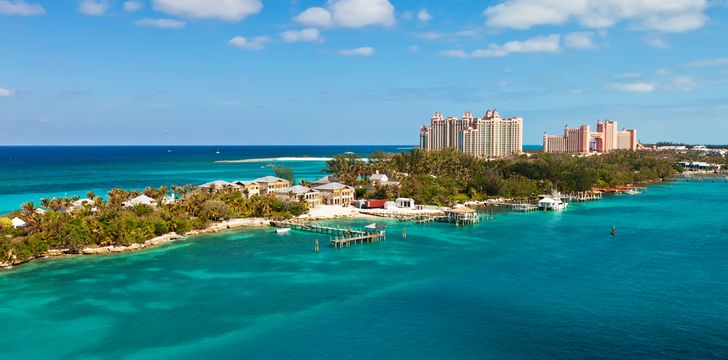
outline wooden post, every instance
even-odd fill
[[[403,226],[402,235],[403,239],[406,239],[407,237],[406,226]]]
[[[319,253],[319,243],[318,238],[315,242],[315,252],[318,253]]]

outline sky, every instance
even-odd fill
[[[728,144],[728,0],[539,0],[479,1],[317,0],[0,0],[0,145],[97,145],[210,144],[214,145],[347,144],[416,144],[420,125],[428,122],[434,112],[458,116],[468,110],[478,117],[494,107],[505,117],[524,116],[524,144],[541,144],[544,132],[559,134],[565,125],[576,126],[604,119],[617,119],[620,128],[637,128],[639,140]]]

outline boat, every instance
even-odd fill
[[[216,150],[216,154],[220,154],[219,148]]]
[[[283,234],[287,233],[291,231],[291,228],[279,228],[274,231],[278,234]]]
[[[637,195],[642,193],[638,190],[634,188],[630,188],[624,193],[631,195]]]
[[[545,211],[550,210],[563,210],[568,207],[568,203],[564,202],[559,194],[553,194],[549,196],[542,196],[538,203],[538,208]]]

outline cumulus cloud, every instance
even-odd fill
[[[201,19],[217,19],[227,21],[241,21],[247,17],[259,13],[263,6],[260,0],[152,0],[153,9],[169,14],[188,18]]]
[[[482,49],[478,49],[468,53],[463,50],[450,50],[441,52],[440,55],[445,57],[466,58],[487,58],[504,57],[514,53],[529,53],[533,52],[554,53],[561,51],[561,36],[556,34],[545,36],[540,36],[521,41],[510,41],[503,44],[491,44],[486,48]]]
[[[669,43],[661,36],[654,34],[650,34],[644,38],[644,43],[649,46],[652,47],[660,49],[665,49],[669,48]]]
[[[412,36],[420,39],[433,41],[438,40],[455,40],[461,38],[479,38],[482,34],[482,29],[476,28],[471,29],[467,29],[451,32],[433,31],[419,32],[415,32],[411,34]]]
[[[557,0],[510,0],[488,7],[484,12],[489,26],[503,28],[526,29],[539,25],[560,25],[572,20],[579,22],[583,27],[604,29],[611,27],[621,21],[627,21],[639,28],[667,32],[684,32],[693,30],[703,27],[707,20],[704,12],[708,6],[707,0],[571,0],[567,1]]]
[[[40,15],[46,12],[42,6],[38,4],[29,3],[25,1],[8,1],[2,0],[0,3],[0,14],[7,15],[27,16]]]
[[[228,44],[231,46],[243,49],[252,50],[260,50],[264,48],[265,44],[269,43],[271,38],[264,36],[260,36],[254,37],[249,39],[241,36],[236,36],[230,40],[229,40]]]
[[[318,29],[314,28],[304,28],[306,29],[294,30],[288,30],[281,33],[281,36],[285,42],[315,42],[322,41],[322,38]]]
[[[433,20],[433,18],[431,14],[429,13],[427,9],[421,9],[417,14],[418,21],[419,20],[423,22],[427,22]]]
[[[374,54],[375,50],[374,48],[370,47],[358,47],[360,48],[347,49],[343,49],[338,51],[337,53],[342,56],[370,56]]]
[[[355,28],[378,25],[381,26],[390,26],[395,23],[394,6],[387,0],[330,0],[326,8],[320,7],[312,7],[307,9],[295,17],[293,20],[306,25],[324,27],[337,26]]]
[[[125,1],[123,4],[123,9],[128,12],[134,12],[140,10],[143,6],[140,2],[136,1]]]
[[[294,21],[306,25],[324,27],[328,27],[333,25],[333,18],[331,12],[323,8],[319,7],[312,7],[307,9],[295,17],[294,16]]]
[[[6,97],[4,98],[11,97],[12,97],[16,95],[16,90],[12,89],[4,88],[0,87],[0,97]]]
[[[657,88],[654,84],[643,82],[637,82],[633,83],[612,84],[612,88],[618,91],[625,92],[634,92],[645,93],[652,92]]]
[[[575,48],[586,49],[595,47],[593,40],[593,33],[589,32],[574,32],[564,36],[564,46],[571,48]]]
[[[457,49],[453,49],[455,50],[448,50],[440,52],[440,55],[444,57],[463,58],[467,58],[468,54],[463,50]]]
[[[98,0],[100,1],[92,0],[84,0],[79,3],[78,11],[84,15],[93,16],[100,16],[105,14],[109,7],[108,1],[104,0]]]
[[[153,27],[165,29],[172,29],[177,30],[182,29],[186,26],[186,22],[178,20],[172,19],[158,19],[147,18],[139,20],[134,23],[139,26],[149,27]]]
[[[720,58],[706,59],[700,60],[689,63],[688,66],[693,67],[713,67],[728,66],[728,57],[722,57],[724,58]]]

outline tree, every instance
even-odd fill
[[[295,184],[295,178],[293,170],[291,167],[283,166],[275,166],[274,165],[273,170],[276,176],[284,179],[289,181],[289,183],[294,184]]]

